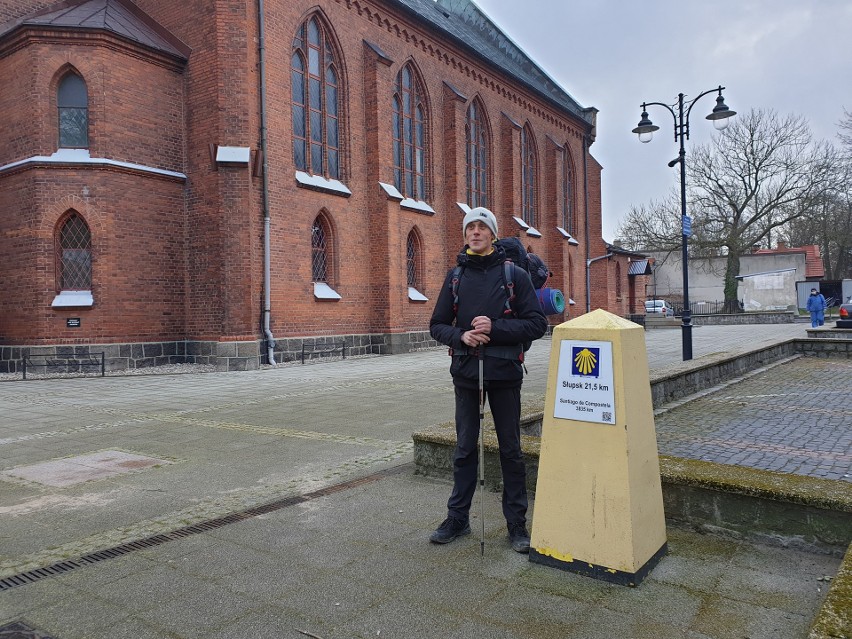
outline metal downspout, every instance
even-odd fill
[[[263,332],[266,340],[267,364],[275,365],[274,352],[275,341],[270,328],[271,298],[271,263],[269,193],[267,147],[268,134],[267,129],[267,103],[266,86],[264,0],[258,0],[258,32],[260,111],[261,143],[260,151],[262,162],[262,204],[264,221],[263,243],[264,247],[263,282],[264,293],[262,322]]]
[[[599,260],[611,258],[613,255],[613,253],[609,252],[607,254],[586,260],[586,277],[587,299],[587,307],[586,312],[590,312],[590,272],[591,264]]]

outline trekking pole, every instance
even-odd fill
[[[481,556],[484,557],[485,534],[484,509],[484,490],[485,482],[484,459],[484,406],[485,402],[484,387],[484,345],[480,344],[478,350],[479,386],[479,473],[480,493],[479,497],[480,503],[481,535],[480,545],[481,549]]]

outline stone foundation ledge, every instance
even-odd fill
[[[179,364],[212,365],[218,371],[237,371],[256,370],[266,362],[267,354],[265,340],[233,341],[195,340],[179,340],[167,342],[144,342],[100,344],[0,346],[0,373],[20,373],[22,369],[22,358],[31,355],[88,357],[90,353],[104,353],[106,371],[111,372]],[[431,349],[440,345],[426,331],[413,331],[397,334],[356,334],[278,338],[274,350],[277,363],[301,361],[303,344],[319,346],[345,343],[347,357],[397,354]],[[321,355],[315,354],[309,359],[323,359]],[[341,358],[339,351],[334,360]]]
[[[852,329],[844,328],[840,328],[826,324],[825,326],[817,328],[807,328],[806,331],[808,338],[817,339],[848,340],[852,340]]]
[[[795,323],[798,316],[794,311],[746,311],[741,313],[721,314],[693,314],[692,317],[693,324],[697,326],[718,325],[766,324],[780,324]]]

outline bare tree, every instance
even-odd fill
[[[740,257],[762,242],[769,243],[773,232],[805,214],[831,190],[832,168],[837,160],[833,147],[826,143],[815,143],[805,119],[794,115],[781,118],[774,112],[754,109],[737,118],[708,145],[697,146],[687,157],[688,200],[687,213],[693,218],[691,252],[697,255],[705,254],[728,255],[724,278],[725,302],[732,310],[738,308],[737,291]],[[661,205],[633,208],[619,231],[619,238],[631,237],[629,243],[651,249],[672,248],[680,243],[680,217],[667,200],[665,218]],[[673,234],[663,243],[661,234],[664,230]]]
[[[838,125],[840,131],[838,135],[844,150],[844,154],[847,158],[852,159],[852,112],[848,111],[844,108],[844,118]]]
[[[837,159],[833,166],[832,189],[804,215],[791,222],[785,230],[788,242],[792,245],[819,244],[826,272],[826,279],[834,280],[852,277],[852,112],[844,111],[845,117],[838,125],[840,131],[837,136],[840,143]]]
[[[673,188],[666,198],[660,201],[652,201],[647,205],[634,205],[620,224],[617,233],[620,244],[629,250],[675,251],[681,247],[680,222],[680,196],[678,191]]]

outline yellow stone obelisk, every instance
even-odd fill
[[[644,332],[643,327],[600,309],[554,327],[543,424],[530,553],[530,561],[626,585],[636,586],[666,553],[667,547],[661,485]]]

